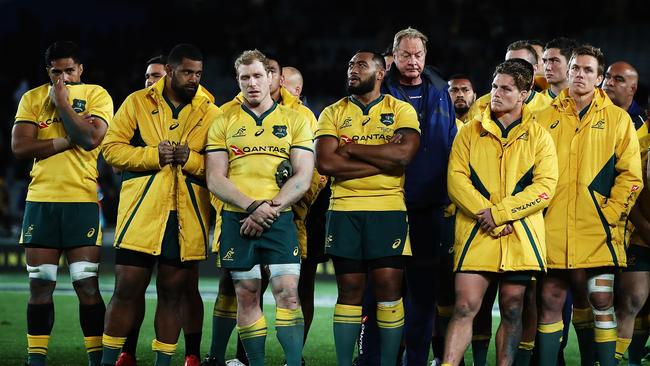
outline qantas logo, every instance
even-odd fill
[[[640,187],[637,185],[632,185],[631,190],[632,192],[636,192]]]
[[[234,155],[237,156],[245,155],[245,152],[241,150],[241,149],[234,145],[230,145],[230,148]]]
[[[542,199],[546,200],[550,199],[550,197],[546,192],[542,192],[544,193],[541,193],[538,197]]]
[[[340,139],[345,143],[348,144],[348,143],[352,143],[355,141],[349,137],[345,135],[341,135]]]

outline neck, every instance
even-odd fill
[[[555,95],[559,95],[561,92],[563,90],[568,87],[568,81],[566,80],[560,83],[550,84],[550,89]]]
[[[419,76],[416,78],[407,78],[403,76],[400,73],[400,79],[399,81],[401,85],[412,86],[414,86],[422,84],[422,80],[421,76]]]
[[[630,100],[624,101],[624,103],[619,107],[627,111],[629,109],[633,101],[633,99],[628,99]]]
[[[361,95],[352,95],[356,100],[367,106],[370,103],[376,99],[381,95],[379,88],[375,88],[374,90],[368,93]]]
[[[274,101],[278,102],[280,100],[281,96],[281,88],[278,88],[276,91],[271,93],[271,97]]]
[[[254,112],[258,117],[271,108],[274,103],[274,101],[269,94],[268,96],[261,101],[258,105],[254,106],[252,106],[244,97],[244,105]]]
[[[179,105],[184,104],[184,103],[183,99],[178,96],[174,91],[172,87],[171,88],[170,80],[167,80],[167,81],[164,88],[164,92],[167,97],[172,103],[174,107],[178,107]]]
[[[522,109],[521,105],[517,106],[519,107],[507,112],[494,113],[494,116],[501,125],[506,128],[514,122],[522,117]]]
[[[569,93],[570,97],[574,100],[576,106],[577,112],[579,112],[586,107],[591,104],[591,103],[593,99],[595,90],[590,91],[590,92],[583,95],[578,95],[575,93],[570,89],[569,88]]]

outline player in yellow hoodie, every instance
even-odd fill
[[[588,45],[575,48],[569,63],[569,86],[555,98],[550,108],[542,112],[539,117],[540,122],[551,134],[557,148],[560,174],[556,195],[545,215],[549,273],[543,280],[541,292],[541,310],[538,329],[540,364],[555,364],[562,332],[562,309],[568,290],[572,291],[574,302],[573,322],[578,337],[583,365],[594,365],[593,352],[595,339],[596,360],[603,366],[615,365],[616,323],[613,302],[614,275],[618,268],[626,266],[625,244],[627,216],[643,186],[638,139],[629,115],[614,104],[597,85],[603,80],[604,57],[600,49]]]

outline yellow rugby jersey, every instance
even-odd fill
[[[557,95],[553,93],[550,87],[540,92],[544,95],[548,97],[552,100],[556,98],[557,96]]]
[[[561,92],[549,108],[538,114],[538,122],[549,131],[557,149],[559,176],[556,192],[545,214],[545,226],[547,241],[548,267],[560,269],[589,268],[626,265],[625,244],[627,216],[643,186],[638,138],[632,122],[627,112],[614,105],[604,91],[596,87],[592,104],[579,113],[567,89]]]
[[[185,122],[188,116],[192,111],[191,105],[189,108],[185,108],[189,104],[181,104],[177,107],[175,107],[169,98],[163,93],[163,98],[165,102],[162,106],[163,120],[166,125],[165,127],[168,131],[168,139],[171,145],[175,147],[182,143],[181,142],[182,136],[185,129]],[[172,203],[171,210],[176,212],[177,208],[176,188],[178,183],[177,179],[174,179],[172,188],[170,191],[170,198]],[[207,99],[211,99],[209,95]]]
[[[416,112],[410,104],[399,100],[389,95],[381,95],[378,99],[365,106],[352,97],[346,97],[325,108],[319,118],[316,137],[331,136],[337,138],[341,144],[350,143],[355,143],[367,145],[379,145],[387,143],[392,137],[396,130],[407,128],[420,132],[419,123]],[[393,176],[386,174],[379,174],[373,176],[347,180],[340,182],[333,178],[331,186],[332,193],[329,210],[346,211],[405,211],[404,192],[404,176]]]
[[[287,107],[274,103],[271,108],[258,117],[245,105],[225,107],[220,120],[213,124],[209,132],[206,152],[217,151],[228,151],[229,167],[228,177],[243,194],[255,200],[264,199],[271,199],[277,195],[280,190],[276,183],[275,176],[277,167],[282,161],[290,159],[290,149],[297,148],[313,151],[313,136],[307,119],[302,115]],[[228,211],[241,212],[245,211],[231,204],[224,204],[224,210]]]
[[[525,102],[528,109],[531,113],[537,113],[547,108],[552,103],[553,99],[547,95],[532,90]],[[475,101],[470,108],[466,116],[467,120],[470,121],[481,118],[484,110],[490,105],[491,97],[491,93],[487,93]]]
[[[27,201],[38,202],[97,202],[97,160],[100,149],[96,148],[91,151],[87,151],[77,145],[69,149],[44,159],[35,159],[30,175],[32,179],[29,185]],[[38,139],[52,139],[67,136],[63,123],[48,95],[51,84],[45,84],[25,93],[21,98],[15,118],[15,123],[34,123],[38,128]],[[86,84],[72,84],[67,86],[69,93],[69,102],[78,114],[90,114],[102,120],[108,124],[113,117],[113,102],[107,91],[98,85]]]

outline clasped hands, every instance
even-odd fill
[[[480,225],[482,230],[486,232],[491,233],[497,226],[494,221],[490,208],[484,208],[486,209],[479,210],[477,214],[477,220]],[[514,232],[514,229],[511,223],[507,223],[502,231],[494,236],[499,237],[508,235]]]
[[[177,164],[183,166],[187,161],[189,157],[190,151],[188,144],[179,144],[174,146],[168,141],[166,140],[159,143],[158,147],[159,159],[159,163],[161,167],[170,164]]]
[[[240,235],[251,237],[260,237],[264,231],[268,230],[275,221],[279,218],[280,214],[277,208],[280,206],[280,203],[272,201],[264,201],[258,204],[258,200],[254,202],[250,206],[257,205],[253,210],[249,210],[249,216],[241,220]]]

